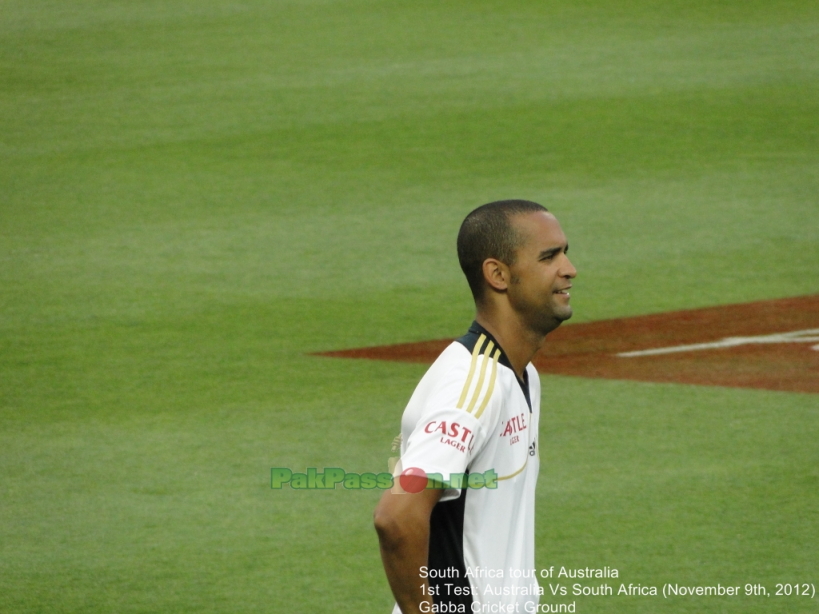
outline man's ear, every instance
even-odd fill
[[[491,258],[487,258],[483,263],[482,267],[484,279],[490,287],[499,292],[503,292],[507,290],[509,284],[511,279],[511,275],[508,266],[504,263],[498,260]]]

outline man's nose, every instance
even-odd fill
[[[575,278],[577,274],[577,270],[572,264],[567,255],[566,257],[564,265],[561,269],[561,276],[569,278]]]

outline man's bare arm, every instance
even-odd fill
[[[415,614],[420,611],[420,605],[423,600],[432,605],[428,582],[419,576],[420,568],[428,564],[428,557],[431,511],[444,492],[439,489],[425,489],[418,493],[395,493],[391,491],[385,491],[374,513],[374,523],[379,538],[382,560],[389,583],[396,600],[403,614]]]

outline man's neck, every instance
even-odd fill
[[[545,336],[525,328],[517,318],[500,318],[479,310],[475,318],[476,322],[486,329],[498,342],[508,358],[519,380],[524,381],[524,375],[526,367],[543,344]]]

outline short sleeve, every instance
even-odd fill
[[[497,385],[497,356],[475,355],[470,364],[452,370],[445,375],[427,398],[423,399],[419,418],[404,433],[404,443],[397,473],[412,468],[423,469],[428,477],[451,485],[445,491],[442,500],[457,498],[460,494],[464,474],[468,471],[472,460],[484,446],[489,435],[493,430],[491,422],[497,413],[493,399]]]

